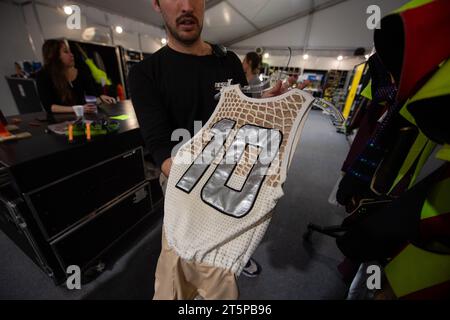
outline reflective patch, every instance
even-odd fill
[[[215,124],[210,131],[213,135],[212,139],[197,158],[188,170],[182,177],[175,187],[179,188],[189,194],[196,185],[212,162],[223,147],[228,137],[236,123],[234,120],[224,119]]]
[[[282,134],[279,130],[264,128],[252,125],[245,125],[239,129],[234,140],[221,162],[203,187],[201,197],[204,202],[225,214],[238,218],[242,218],[252,209],[270,166],[278,154],[282,139]],[[228,119],[223,119],[214,125],[210,131],[214,136],[175,186],[188,194],[192,191],[222,149],[236,122]],[[244,155],[247,146],[258,147],[258,156],[248,173],[240,190],[230,187],[228,183]]]
[[[203,201],[223,213],[238,218],[242,218],[252,209],[267,172],[272,162],[278,153],[282,138],[281,132],[277,130],[263,128],[251,125],[246,125],[239,130],[234,141],[230,147],[221,163],[216,169],[203,188],[201,195]],[[236,190],[226,185],[230,179],[246,149],[247,145],[258,147],[261,150],[256,161],[251,169],[241,190]]]

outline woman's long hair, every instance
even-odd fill
[[[63,63],[60,58],[60,51],[62,46],[66,46],[66,42],[63,40],[46,40],[44,44],[42,49],[44,64],[44,68],[49,74],[57,93],[61,99],[63,103],[67,105],[71,105],[75,103],[74,98],[69,86],[69,83],[66,77],[65,69],[66,69]]]
[[[253,74],[257,74],[259,72],[261,61],[261,57],[255,52],[248,52],[245,57],[251,68]]]

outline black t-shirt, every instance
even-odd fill
[[[78,68],[77,78],[69,86],[74,100],[69,104],[61,99],[62,98],[57,91],[55,87],[48,71],[45,68],[37,73],[36,80],[37,87],[41,102],[44,108],[48,113],[52,113],[51,106],[55,104],[65,106],[82,105],[86,104],[85,96],[99,96],[94,80],[89,72],[83,68]]]
[[[194,133],[194,121],[202,121],[203,126],[212,114],[218,102],[214,97],[219,91],[218,87],[224,83],[247,85],[247,81],[240,61],[236,54],[229,52],[223,55],[216,53],[205,56],[197,56],[180,53],[170,48],[165,46],[149,58],[134,66],[129,75],[129,83],[132,100],[146,145],[157,165],[160,166],[166,159],[170,158],[172,149],[178,142],[171,142],[171,136],[173,131],[179,128],[187,129],[192,137]]]

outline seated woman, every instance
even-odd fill
[[[74,112],[73,105],[84,105],[84,113],[92,113],[96,111],[96,106],[91,104],[87,104],[85,96],[96,96],[98,101],[109,104],[115,103],[115,99],[105,95],[99,95],[96,89],[93,79],[90,74],[82,69],[75,68],[75,62],[74,57],[69,48],[64,40],[46,40],[43,46],[43,50],[44,67],[37,75],[36,79],[38,92],[43,106],[48,113],[67,113]]]
[[[242,63],[243,64],[243,68],[246,75],[247,81],[250,86],[256,86],[260,84],[261,82],[258,76],[259,74],[261,61],[261,57],[255,52],[248,52],[245,57]]]

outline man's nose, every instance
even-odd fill
[[[193,12],[194,10],[194,1],[192,0],[180,0],[180,8],[182,11],[183,12]]]

